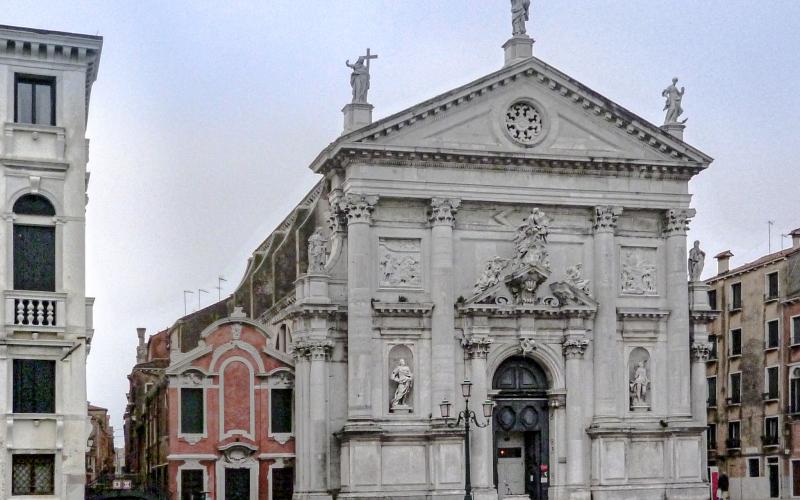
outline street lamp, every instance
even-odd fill
[[[486,400],[482,403],[485,422],[482,424],[478,422],[476,413],[469,408],[469,399],[471,395],[471,391],[472,383],[467,379],[461,384],[462,396],[465,401],[465,408],[457,414],[457,421],[451,423],[447,421],[450,419],[451,403],[445,398],[440,404],[440,409],[441,415],[448,427],[455,428],[461,425],[463,420],[465,435],[465,493],[464,500],[472,500],[470,473],[470,421],[479,428],[483,428],[489,426],[494,404],[491,400]]]

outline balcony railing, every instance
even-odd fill
[[[726,442],[726,448],[731,449],[737,449],[741,448],[741,440],[737,438],[736,439],[732,439],[728,438],[730,439],[726,439],[725,444]]]
[[[36,292],[15,290],[5,292],[5,324],[7,328],[20,330],[50,331],[65,328],[65,313],[66,293]]]
[[[765,446],[777,446],[779,443],[779,439],[778,435],[763,435],[762,437],[761,435],[762,443]]]

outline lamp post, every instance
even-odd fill
[[[461,385],[462,393],[465,403],[464,409],[459,412],[457,416],[457,421],[451,423],[447,421],[450,419],[451,403],[445,398],[440,404],[440,409],[441,415],[448,427],[453,428],[459,427],[463,423],[465,434],[465,493],[464,500],[472,500],[470,452],[470,422],[477,427],[483,428],[489,425],[494,403],[487,399],[482,403],[483,409],[483,415],[486,420],[483,424],[478,422],[476,413],[469,408],[469,401],[471,394],[472,383],[466,378]]]

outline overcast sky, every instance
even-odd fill
[[[350,100],[349,71],[343,63],[370,48],[381,57],[373,63],[370,97],[376,120],[500,68],[503,56],[501,46],[510,35],[509,0],[411,0],[131,1],[3,0],[3,24],[103,35],[104,43],[98,78],[92,93],[88,132],[91,142],[87,243],[87,294],[96,297],[94,319],[96,331],[88,364],[88,387],[90,402],[110,408],[119,447],[128,375],[135,360],[136,327],[145,326],[150,334],[169,326],[184,313],[183,289],[193,290],[188,310],[197,309],[198,287],[210,291],[200,297],[204,306],[217,299],[217,275],[227,278],[222,295],[229,294],[241,278],[248,256],[318,179],[306,166],[342,129],[341,107]],[[725,249],[733,250],[735,266],[768,252],[768,220],[774,220],[772,251],[781,248],[781,234],[800,226],[797,137],[800,127],[800,35],[800,1],[686,0],[534,0],[529,31],[536,40],[535,55],[597,91],[658,125],[663,121],[661,92],[675,75],[685,87],[686,141],[715,158],[713,165],[690,183],[697,215],[689,238],[700,238],[708,255],[705,275],[716,269],[712,256]]]

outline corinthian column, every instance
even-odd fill
[[[711,344],[704,342],[695,342],[691,345],[692,357],[691,373],[692,383],[692,409],[693,419],[697,425],[705,426],[707,423],[707,407],[708,393],[706,377],[706,363],[709,359]],[[707,440],[703,439],[701,442],[701,469],[702,479],[707,481]]]
[[[666,259],[666,297],[670,314],[667,320],[667,353],[668,367],[667,392],[670,396],[669,415],[689,416],[691,412],[690,389],[689,316],[686,241],[686,235],[689,219],[695,215],[694,209],[670,209],[665,213]]]
[[[295,419],[294,425],[296,466],[295,473],[294,495],[301,498],[309,492],[313,469],[309,455],[311,441],[308,430],[310,426],[308,411],[310,383],[309,366],[305,344],[301,342],[294,342],[292,346],[292,352],[295,362],[294,415]]]
[[[492,498],[497,498],[497,493],[492,484],[493,449],[492,444],[492,424],[482,428],[473,426],[470,444],[471,460],[471,479],[475,498],[482,500]],[[482,414],[483,410],[481,405],[488,397],[488,386],[486,368],[486,361],[492,340],[485,336],[478,336],[474,335],[464,340],[464,347],[468,359],[470,380],[472,384],[472,402],[471,407],[475,412],[479,421],[483,419]]]
[[[373,366],[371,362],[373,347],[371,337],[372,330],[370,297],[371,291],[370,280],[374,275],[371,257],[372,243],[370,239],[371,215],[378,200],[378,196],[347,194],[342,199],[341,206],[347,216],[348,230],[348,350],[348,419],[369,419],[372,415],[371,391]]]
[[[306,351],[310,360],[309,377],[310,384],[309,391],[309,404],[308,411],[310,423],[309,433],[311,438],[307,441],[310,446],[310,459],[309,497],[320,498],[330,498],[329,489],[327,482],[328,474],[328,464],[329,442],[327,400],[328,360],[334,343],[329,340],[309,340],[306,344]]]
[[[431,354],[433,389],[431,393],[430,407],[435,409],[442,399],[454,400],[453,390],[455,386],[454,334],[453,259],[453,230],[455,215],[460,204],[460,200],[435,198],[431,202],[431,210],[430,221],[432,226],[431,289],[431,297],[434,305],[431,321],[432,350]]]
[[[604,206],[595,208],[594,227],[594,268],[596,299],[599,305],[595,321],[594,350],[593,348],[595,373],[594,379],[595,417],[612,417],[617,415],[616,392],[622,387],[620,383],[622,360],[618,354],[616,322],[616,300],[617,296],[616,281],[618,270],[615,248],[615,230],[618,218],[622,211],[621,207]]]
[[[583,334],[569,335],[562,345],[564,355],[566,359],[566,408],[567,420],[566,424],[567,444],[567,484],[572,487],[581,487],[585,485],[587,474],[584,458],[584,428],[583,407],[581,393],[583,385],[582,368],[583,358],[589,342]]]

